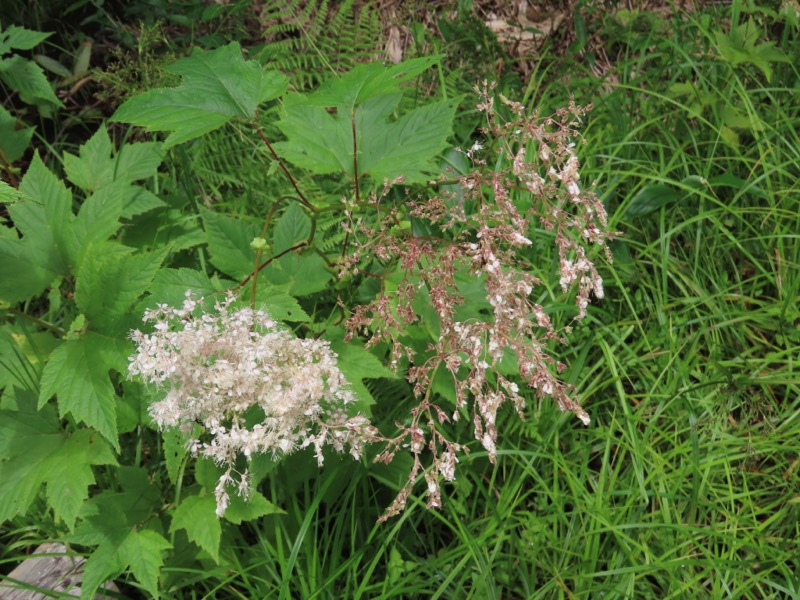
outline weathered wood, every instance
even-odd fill
[[[0,600],[42,600],[51,597],[37,591],[37,589],[65,593],[78,597],[81,592],[80,585],[85,561],[84,557],[71,555],[62,543],[45,543],[38,547],[30,558],[24,561],[0,582]],[[103,586],[106,591],[118,592],[117,587],[111,582]],[[112,597],[104,594],[97,594],[95,600],[106,600]]]

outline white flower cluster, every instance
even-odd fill
[[[133,331],[131,335],[139,350],[130,358],[129,373],[167,390],[166,397],[150,406],[150,413],[160,429],[176,427],[191,431],[198,422],[206,431],[188,444],[192,452],[212,459],[228,468],[216,490],[218,515],[223,514],[228,504],[227,485],[236,483],[232,475],[237,455],[249,459],[256,453],[271,453],[274,458],[311,445],[321,466],[323,460],[322,448],[327,443],[340,452],[347,448],[355,458],[360,458],[364,442],[370,441],[375,431],[364,416],[348,417],[343,409],[354,400],[346,380],[337,365],[337,358],[326,341],[297,338],[277,324],[267,313],[246,308],[231,310],[233,295],[214,305],[215,313],[204,312],[202,300],[195,300],[190,291],[180,309],[162,305],[145,313],[144,322],[155,322],[153,334]],[[247,471],[240,475],[239,494],[247,495]]]

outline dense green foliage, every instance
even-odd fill
[[[437,510],[425,510],[425,498],[412,496],[409,510],[389,522],[375,524],[411,470],[410,454],[384,465],[330,455],[321,469],[309,450],[276,462],[261,456],[250,465],[259,486],[248,503],[235,496],[223,520],[214,516],[218,467],[208,460],[190,461],[181,435],[156,431],[147,410],[153,392],[125,376],[133,345],[127,334],[156,303],[179,304],[187,287],[208,296],[245,282],[257,303],[302,336],[330,339],[361,408],[386,430],[408,418],[412,386],[388,368],[388,347],[345,344],[340,303],[368,302],[380,289],[370,276],[338,280],[332,262],[350,241],[343,221],[342,195],[364,201],[397,176],[407,177],[383,198],[388,206],[419,197],[428,179],[446,167],[465,173],[464,155],[446,149],[483,140],[472,109],[478,98],[452,97],[474,84],[449,71],[436,98],[425,97],[421,85],[461,42],[437,41],[438,54],[395,65],[358,64],[372,45],[362,40],[351,59],[302,39],[259,48],[258,60],[296,56],[291,67],[245,59],[231,32],[244,3],[233,3],[222,16],[199,12],[213,30],[197,49],[191,36],[174,45],[184,59],[152,66],[170,81],[113,107],[112,127],[97,122],[68,144],[47,140],[48,125],[18,126],[12,112],[33,105],[57,122],[61,108],[56,96],[21,94],[0,110],[0,138],[7,226],[0,228],[0,413],[0,546],[5,574],[42,540],[61,539],[88,556],[85,591],[114,576],[128,597],[289,598],[571,598],[796,597],[800,595],[800,381],[796,365],[800,344],[800,138],[798,15],[740,2],[670,17],[620,9],[604,14],[587,1],[570,58],[542,49],[542,59],[520,91],[511,76],[496,90],[548,115],[574,100],[591,105],[578,147],[584,185],[593,181],[621,238],[613,240],[614,263],[600,266],[606,296],[570,334],[568,346],[551,346],[593,421],[588,428],[529,390],[525,422],[509,406],[500,411],[497,465],[475,441]],[[535,241],[538,301],[561,326],[575,315],[558,286],[558,255],[549,231],[540,230]],[[21,88],[3,75],[4,64],[29,71],[39,90],[44,76],[25,53],[46,37],[3,23],[0,32],[0,82],[10,91]],[[475,17],[466,17],[441,29],[490,36]],[[430,341],[429,320],[410,328],[411,343],[423,349]],[[396,223],[397,230],[432,236],[421,218]],[[138,124],[164,139],[120,129],[119,122]],[[138,2],[139,18],[167,3]],[[362,21],[335,13],[342,29]],[[319,77],[317,64],[330,65],[330,76]]]

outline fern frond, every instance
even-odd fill
[[[266,45],[260,56],[261,60],[282,71],[288,76],[295,89],[302,90],[314,87],[332,74],[350,70],[357,63],[382,59],[381,37],[382,27],[377,10],[371,6],[356,7],[354,0],[345,0],[339,7],[330,7],[327,0],[293,0],[286,2],[279,0],[272,0],[265,4],[261,17]]]

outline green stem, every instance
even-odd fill
[[[5,309],[12,314],[30,321],[43,328],[55,333],[60,337],[66,336],[67,331],[38,318],[28,314],[27,313],[12,306],[10,306]]]
[[[300,190],[296,181],[289,171],[257,124],[254,122],[251,124],[263,142],[269,149],[273,157],[278,163],[281,169],[288,178],[295,190],[301,203],[312,212],[316,212],[316,208],[306,198]]]

